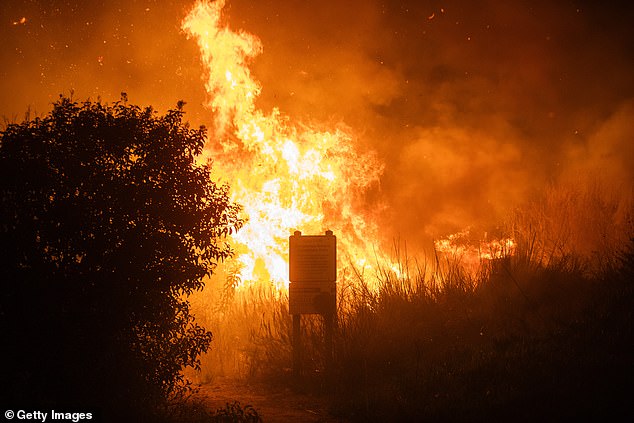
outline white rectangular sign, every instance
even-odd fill
[[[307,282],[301,283],[295,282],[291,282],[289,286],[289,314],[327,314],[333,312],[336,301],[336,284],[332,282],[328,283],[316,282]]]
[[[299,231],[289,237],[289,278],[290,282],[318,281],[327,282],[332,282],[336,281],[336,237],[329,230],[326,235],[310,236],[303,236]]]
[[[336,305],[336,238],[331,231],[327,231],[325,235],[311,236],[302,236],[300,231],[289,237],[289,314],[330,314],[334,312]]]

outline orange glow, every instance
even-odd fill
[[[487,234],[484,235],[484,239],[472,242],[469,228],[465,230],[448,236],[448,237],[434,241],[435,250],[443,256],[451,258],[456,260],[466,268],[471,270],[479,268],[480,264],[486,260],[493,260],[515,255],[516,243],[512,238],[504,238],[487,240]]]
[[[233,200],[243,207],[246,224],[233,238],[239,270],[237,276],[241,285],[270,280],[280,289],[288,285],[288,237],[295,229],[307,234],[319,234],[330,228],[338,238],[340,268],[350,263],[367,269],[367,258],[381,257],[378,251],[378,227],[363,207],[363,195],[377,183],[384,167],[373,152],[361,152],[356,148],[353,135],[349,129],[342,127],[324,129],[293,120],[275,107],[268,115],[254,104],[263,87],[251,76],[249,62],[264,50],[258,37],[242,31],[235,32],[224,26],[222,12],[224,0],[213,2],[199,1],[181,24],[188,35],[196,39],[206,71],[206,89],[209,94],[209,105],[215,116],[215,141],[206,151],[215,159],[214,168],[218,178],[230,183]]]

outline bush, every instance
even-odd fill
[[[219,186],[210,181],[210,166],[195,164],[205,142],[205,128],[191,129],[183,120],[182,104],[161,116],[151,109],[128,105],[125,97],[111,106],[89,101],[80,104],[62,96],[47,116],[7,127],[0,135],[0,266],[3,274],[0,307],[0,328],[5,337],[0,378],[10,390],[6,402],[47,406],[95,406],[107,415],[152,414],[168,397],[182,394],[187,385],[181,373],[183,367],[197,367],[199,354],[207,350],[213,335],[194,321],[186,296],[203,287],[203,277],[211,274],[217,262],[232,254],[224,237],[239,228],[238,207],[229,201],[227,185]]]

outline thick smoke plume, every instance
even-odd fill
[[[329,125],[342,123],[354,130],[361,151],[375,151],[385,165],[380,187],[367,195],[368,207],[382,207],[381,225],[387,242],[396,236],[422,248],[435,238],[476,225],[488,230],[500,224],[514,210],[554,185],[610,187],[611,195],[624,210],[631,201],[634,163],[634,78],[633,5],[610,6],[590,1],[551,2],[441,1],[382,2],[374,1],[259,1],[237,0],[228,2],[225,13],[232,28],[252,33],[262,39],[263,53],[253,62],[253,73],[263,86],[258,105],[265,110],[277,107],[292,118]],[[21,120],[26,109],[43,114],[59,93],[73,91],[76,98],[101,97],[106,101],[117,100],[121,91],[127,91],[134,102],[150,104],[162,111],[184,99],[191,124],[213,126],[201,77],[203,72],[196,45],[184,35],[179,26],[194,2],[169,1],[101,2],[33,1],[7,1],[0,12],[3,47],[1,51],[0,112],[8,121]]]

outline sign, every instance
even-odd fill
[[[300,231],[296,231],[295,234],[289,237],[289,278],[290,282],[336,282],[336,238],[331,231],[327,231],[326,235],[312,236],[302,236]]]
[[[326,231],[325,235],[313,236],[302,236],[300,231],[296,231],[289,239],[289,311],[293,318],[293,374],[298,380],[301,376],[301,314],[320,314],[324,317],[326,361],[327,373],[332,373],[333,351],[333,335],[336,318],[336,238],[331,231]]]
[[[333,313],[336,302],[336,287],[335,283],[307,282],[303,283],[291,282],[289,288],[289,314],[326,314]]]
[[[289,312],[294,315],[305,314],[330,314],[334,312],[336,303],[336,238],[331,231],[327,231],[326,235],[312,236],[302,236],[300,231],[296,231],[289,239]]]

